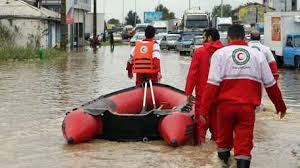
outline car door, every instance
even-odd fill
[[[161,41],[160,44],[161,49],[166,49],[167,47],[167,43],[166,36],[163,36]]]
[[[288,36],[287,38],[286,45],[284,48],[284,64],[289,65],[294,65],[294,57],[293,53],[294,47],[294,40],[292,36]]]

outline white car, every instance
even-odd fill
[[[130,46],[135,46],[136,41],[140,40],[144,40],[145,38],[145,34],[143,33],[136,33],[130,40]]]

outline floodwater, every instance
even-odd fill
[[[65,112],[97,97],[120,89],[134,85],[134,80],[128,80],[125,68],[130,47],[126,46],[116,47],[112,54],[108,48],[100,48],[97,53],[86,49],[84,53],[72,53],[69,57],[52,60],[34,60],[22,62],[0,62],[0,167],[6,168],[61,167],[66,168],[107,167],[112,168],[119,167],[134,168],[143,167],[168,168],[221,167],[216,156],[214,143],[209,141],[204,145],[195,147],[190,144],[177,148],[168,147],[163,141],[144,142],[126,142],[120,143],[101,140],[94,140],[89,143],[74,145],[67,145],[61,133],[61,124]],[[273,106],[266,100],[267,111],[257,114],[257,119],[255,131],[255,146],[253,150],[252,167],[277,167],[300,168],[300,73],[299,71],[283,69],[280,73],[280,83],[284,96],[289,108],[289,113],[284,120],[278,120],[274,112]],[[163,78],[162,82],[176,87],[180,89],[184,88],[187,71],[189,67],[190,58],[180,57],[174,52],[163,52],[162,59],[162,68]]]

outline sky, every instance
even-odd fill
[[[176,17],[181,18],[181,15],[182,17],[184,11],[189,7],[189,0],[102,0],[97,0],[97,11],[101,13],[105,12],[105,19],[115,18],[120,20],[121,21],[122,21],[123,11],[123,1],[124,1],[124,16],[125,18],[128,12],[128,11],[133,10],[134,12],[135,6],[135,1],[136,1],[137,11],[138,15],[141,20],[143,20],[143,15],[144,11],[154,11],[155,7],[160,3],[167,7],[170,10],[174,12]],[[210,12],[215,5],[219,5],[221,2],[221,0],[190,0],[191,2],[191,7],[199,7],[200,5],[201,10]],[[223,0],[224,5],[225,4],[230,4],[234,7],[233,8],[245,3],[250,2],[257,2],[262,3],[263,0]]]

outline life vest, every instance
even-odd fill
[[[150,74],[157,73],[159,70],[155,68],[153,57],[153,49],[155,42],[153,41],[137,41],[136,43],[134,56],[133,57],[133,73],[137,73]]]

